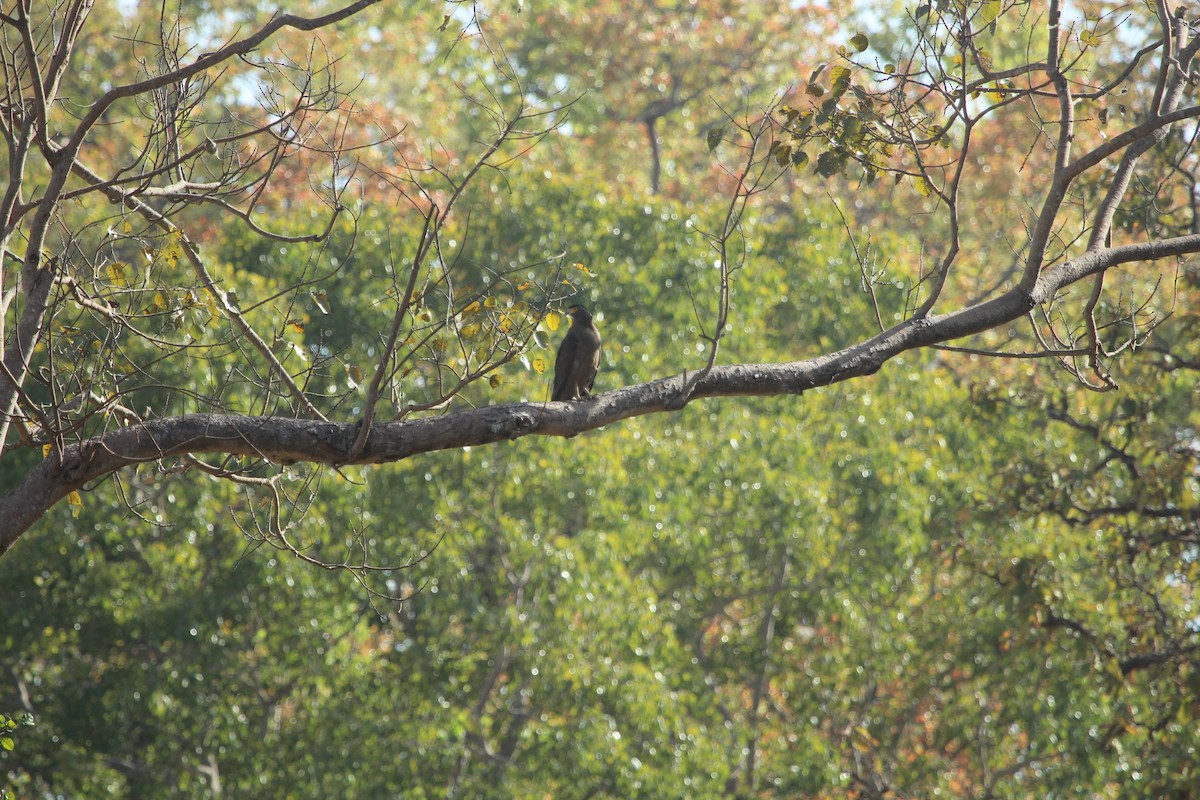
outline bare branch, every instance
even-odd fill
[[[101,434],[54,453],[0,499],[0,554],[7,550],[30,525],[63,497],[127,466],[181,455],[214,452],[257,457],[279,463],[308,461],[325,464],[375,464],[402,460],[422,453],[487,444],[533,435],[572,436],[626,419],[669,410],[677,400],[681,375],[611,391],[587,403],[522,403],[482,408],[373,426],[359,452],[355,452],[361,425],[280,418],[200,414],[153,420]],[[1200,251],[1200,236],[1188,236],[1090,252],[1044,272],[1030,294],[1017,287],[996,298],[954,312],[908,320],[866,341],[815,359],[779,364],[745,364],[713,367],[692,389],[691,398],[788,395],[876,373],[887,361],[907,351],[965,337],[1017,319],[1064,287],[1083,278],[1121,264]]]

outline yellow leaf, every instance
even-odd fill
[[[82,498],[78,491],[73,491],[67,496],[67,500],[71,508],[71,513],[74,518],[78,518],[79,515],[82,509]]]
[[[557,331],[561,323],[561,316],[553,311],[546,314],[544,319],[547,328],[552,332]]]
[[[128,286],[127,265],[121,262],[113,262],[108,265],[106,271],[111,282],[116,285],[123,287]]]
[[[489,378],[489,384],[492,389],[498,388],[502,383],[502,378],[499,374],[493,373]]]
[[[181,233],[177,230],[172,230],[168,236],[168,240],[166,244],[159,253],[163,259],[170,267],[176,267],[179,258],[182,254]]]
[[[1200,501],[1200,496],[1198,496],[1194,482],[1190,482],[1184,486],[1181,494],[1178,500],[1178,504],[1182,510],[1188,511],[1195,509]]]
[[[48,457],[52,450],[52,446],[49,444],[43,444],[43,457]]]
[[[859,725],[854,727],[854,733],[857,734],[857,738],[864,742],[866,746],[862,749],[869,749],[869,746],[873,746],[877,747],[879,743],[871,734],[869,730],[864,725]]]
[[[303,322],[299,320],[295,319],[290,319],[287,324],[295,331],[301,333],[305,332],[305,326]]]
[[[490,309],[496,307],[496,298],[488,296],[484,301],[484,307]]]
[[[983,25],[988,25],[995,21],[1000,15],[1002,8],[1002,4],[1001,0],[986,0],[981,7],[980,16]]]
[[[916,180],[915,185],[916,191],[923,197],[930,197],[933,193],[933,189],[926,179],[923,177]]]
[[[535,372],[540,375],[545,373],[547,366],[545,358],[541,356],[535,356],[532,361],[532,367]]]

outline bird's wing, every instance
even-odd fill
[[[587,382],[586,390],[590,393],[594,385],[594,381],[597,374],[601,358],[601,344],[598,334],[597,334],[594,348],[591,359],[589,372],[590,376]]]
[[[570,388],[572,369],[578,346],[577,338],[574,328],[567,332],[558,349],[555,365],[553,389],[551,399],[555,401],[565,400]]]

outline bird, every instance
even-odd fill
[[[575,400],[591,397],[591,391],[600,361],[601,337],[593,321],[593,317],[583,305],[576,304],[566,308],[566,313],[571,319],[571,325],[559,346],[555,364],[553,388],[551,399],[555,401]]]

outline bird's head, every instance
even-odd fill
[[[582,321],[586,321],[591,319],[591,314],[586,308],[586,307],[580,304],[573,304],[566,309],[565,313],[570,316],[573,320]]]

